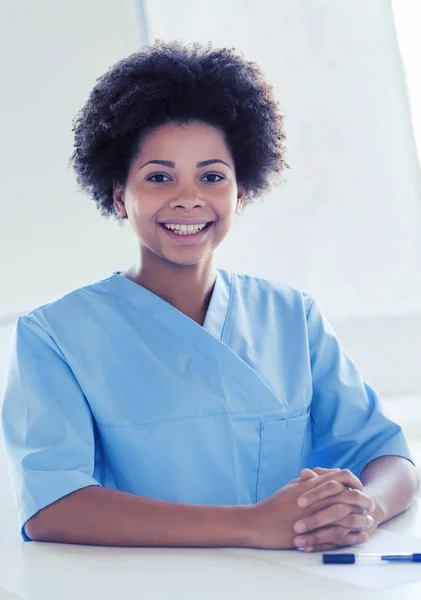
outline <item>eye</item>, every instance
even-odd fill
[[[151,181],[155,183],[166,183],[162,179],[156,180],[153,178],[161,178],[165,177],[169,180],[168,176],[167,176],[162,173],[156,173],[158,174],[154,174],[147,178],[147,181]]]
[[[220,175],[215,173],[209,173],[204,176],[205,177],[212,177],[212,178],[216,177],[220,178],[217,180],[213,179],[210,181],[207,182],[211,183],[218,182],[224,179],[225,178]]]
[[[168,181],[172,181],[168,176],[162,173],[154,173],[145,179],[154,183],[164,183],[168,182],[162,178],[166,178]],[[208,173],[201,178],[210,178],[206,183],[215,183],[220,181],[224,179],[224,177],[218,174],[214,173]]]

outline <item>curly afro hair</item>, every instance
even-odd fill
[[[113,202],[113,182],[125,186],[131,162],[139,151],[141,140],[156,127],[171,122],[186,123],[195,120],[217,127],[223,132],[235,164],[237,183],[245,188],[244,205],[261,196],[273,186],[286,166],[283,142],[285,138],[283,116],[274,97],[273,89],[265,80],[257,63],[247,61],[231,48],[212,49],[211,43],[183,45],[178,41],[166,43],[157,39],[153,45],[147,46],[114,64],[97,81],[86,103],[73,120],[74,151],[70,160],[76,173],[80,189],[91,195],[102,215],[121,221]]]

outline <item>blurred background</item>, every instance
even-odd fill
[[[403,426],[415,456],[421,464],[421,172],[421,77],[419,68],[421,7],[418,0],[218,0],[207,3],[191,0],[75,0],[59,3],[52,0],[0,2],[1,135],[0,302],[0,393],[4,382],[4,369],[11,333],[17,316],[64,293],[128,267],[138,256],[134,236],[127,222],[123,228],[100,216],[93,201],[77,191],[75,177],[67,164],[72,152],[72,119],[85,102],[97,78],[115,62],[158,38],[233,47],[260,64],[273,85],[285,116],[289,170],[282,185],[260,202],[247,208],[216,257],[220,267],[289,283],[317,297],[348,353],[357,364],[365,380],[382,395],[386,411]],[[0,530],[16,535],[6,511],[0,511]],[[3,507],[10,501],[3,490]],[[0,451],[0,470],[6,468]]]

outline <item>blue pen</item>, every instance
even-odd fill
[[[408,553],[402,554],[363,554],[342,553],[338,554],[322,554],[322,564],[378,564],[401,563],[421,563],[421,553],[416,553],[412,554]]]

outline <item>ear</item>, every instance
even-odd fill
[[[237,204],[235,213],[236,215],[239,214],[242,209],[244,201],[245,191],[243,187],[239,186],[238,189],[237,200]]]
[[[113,180],[113,200],[115,208],[120,217],[126,217],[127,215],[124,200],[124,190],[122,185]]]

